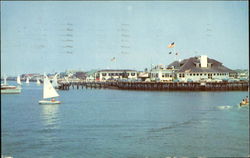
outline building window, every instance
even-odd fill
[[[189,75],[192,76],[192,74]]]
[[[198,76],[199,76],[198,72],[197,75]]]
[[[156,77],[158,78],[158,73],[156,73]]]
[[[202,76],[202,73],[199,75]]]
[[[131,76],[135,76],[135,73],[131,73]]]
[[[204,77],[205,76],[208,74],[204,73]]]
[[[192,75],[195,76],[195,73]]]
[[[217,76],[219,76],[219,73],[217,73]]]
[[[216,76],[215,72],[213,75]]]
[[[102,73],[102,76],[106,76],[107,74],[106,73]]]

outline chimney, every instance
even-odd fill
[[[205,55],[201,55],[200,59],[201,67],[203,68],[207,68],[207,56]]]

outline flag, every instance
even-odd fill
[[[169,44],[168,47],[169,48],[173,48],[175,45],[174,41],[173,43]]]
[[[172,54],[172,52],[169,52],[169,54]]]
[[[114,57],[110,60],[112,61],[116,61],[116,58]]]

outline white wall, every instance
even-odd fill
[[[164,70],[158,69],[154,69],[149,73],[151,73],[150,78],[151,80],[155,80],[160,79],[160,81],[168,81],[173,80],[174,74],[173,75],[172,70]],[[169,75],[167,78],[165,74],[168,74]],[[164,77],[162,76],[164,73]],[[169,76],[171,75],[172,77]]]
[[[198,81],[202,79],[206,79],[204,80],[208,79],[208,75],[209,73],[188,73],[184,73],[185,75],[184,79],[183,77],[179,77],[179,74],[184,74],[182,73],[177,73],[177,79],[181,81],[188,81],[186,80],[191,79],[193,81]],[[220,79],[220,80],[224,79],[228,79],[229,77],[229,73],[211,73],[210,74],[212,74],[212,79]],[[192,74],[192,75],[193,76],[189,75]],[[193,74],[195,74],[195,76],[193,75]],[[197,74],[198,74],[199,74],[198,76]],[[201,76],[200,74],[202,74]]]
[[[119,75],[121,72],[123,75],[124,71],[100,71],[102,72],[97,72],[99,73],[100,81],[104,81],[109,79],[111,78],[116,79],[120,79],[118,78],[122,79],[123,78],[122,75]],[[127,74],[128,72],[128,78],[131,79],[137,79],[137,72],[135,71],[126,71]],[[118,73],[118,75],[109,76],[110,72],[111,73],[115,74]],[[106,73],[106,76],[101,75],[104,73]],[[132,73],[136,74],[133,76],[130,74]]]

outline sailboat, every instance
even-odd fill
[[[18,87],[10,85],[7,84],[7,76],[4,77],[4,82],[5,83],[1,84],[1,94],[16,94],[21,93],[21,87]]]
[[[40,85],[40,81],[37,77],[37,85]]]
[[[54,98],[55,97],[59,97],[59,95],[50,82],[47,76],[45,75],[44,79],[43,88],[43,99],[53,98],[52,99],[53,100],[43,100],[39,101],[39,104],[58,104],[62,103],[60,101],[56,101]]]
[[[4,81],[3,85],[7,85],[7,76],[5,74],[4,79]]]
[[[18,85],[22,85],[20,77],[21,76],[17,76],[17,83]]]
[[[68,77],[64,77],[65,81],[65,83],[70,83],[68,79]]]
[[[56,74],[53,79],[52,84],[54,88],[58,88],[57,75],[59,74]]]
[[[29,77],[26,78],[26,83],[29,84]]]

